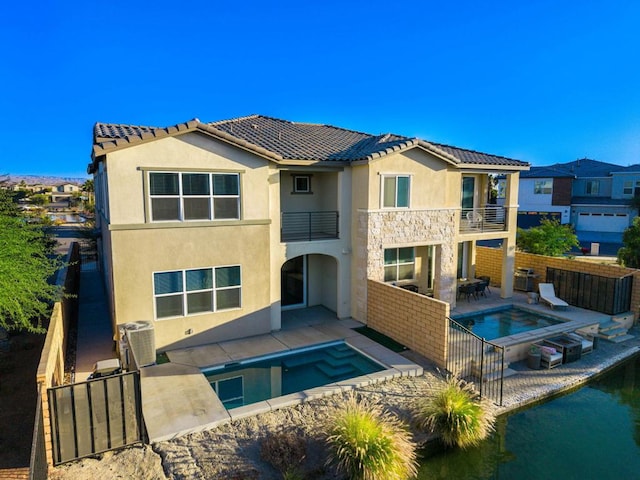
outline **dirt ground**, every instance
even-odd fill
[[[36,401],[36,372],[45,336],[25,333],[10,334],[10,352],[0,352],[0,470],[20,468],[29,466]]]

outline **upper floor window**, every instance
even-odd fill
[[[161,319],[236,308],[241,307],[241,275],[240,266],[226,266],[224,267],[182,270],[154,273],[153,278],[156,309],[156,318]]]
[[[403,175],[385,175],[383,178],[383,197],[382,204],[383,208],[405,208],[409,206],[410,184],[410,177]]]
[[[552,180],[548,179],[549,180],[536,180],[534,183],[534,194],[551,194],[552,192]]]
[[[185,173],[163,172],[149,172],[149,188],[151,203],[151,221],[175,221],[240,219],[240,206],[239,173]]]
[[[415,279],[415,251],[414,247],[404,247],[402,248],[393,248],[384,250],[384,282],[390,282]]]
[[[311,175],[293,175],[293,193],[300,194],[312,194],[311,187]]]
[[[633,195],[633,181],[624,181],[623,186],[623,195]]]
[[[585,186],[585,193],[588,195],[598,195],[599,193],[599,187],[600,181],[598,180],[587,180]]]

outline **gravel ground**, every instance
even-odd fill
[[[332,396],[229,423],[212,430],[196,433],[169,441],[156,443],[149,446],[124,449],[118,452],[109,452],[96,459],[87,459],[58,467],[51,478],[61,480],[76,480],[101,477],[111,478],[169,479],[174,480],[247,479],[274,480],[283,478],[280,473],[260,458],[260,447],[262,440],[270,434],[293,430],[300,439],[306,443],[307,454],[303,467],[305,478],[321,480],[338,478],[331,469],[324,466],[326,456],[322,438],[322,426],[331,411],[343,401],[347,394]],[[428,372],[420,377],[407,377],[359,388],[356,393],[377,401],[409,424],[412,403],[432,391],[438,380],[437,374]],[[425,443],[429,436],[412,429],[415,442]]]
[[[269,480],[282,479],[282,474],[260,458],[260,444],[267,436],[292,429],[306,445],[307,454],[303,467],[306,479],[325,480],[338,478],[332,470],[324,466],[326,454],[322,440],[322,427],[330,412],[345,399],[345,395],[336,395],[229,423],[209,431],[197,433],[169,441],[111,452],[94,459],[86,459],[56,468],[51,478],[61,480],[83,480],[89,478],[119,478],[184,480],[188,479]],[[636,336],[633,340],[619,344],[601,342],[599,348],[579,361],[548,370],[530,370],[521,362],[511,365],[519,374],[504,380],[504,407],[497,409],[499,413],[518,408],[537,400],[583,384],[595,375],[640,351],[640,328],[636,327],[629,332]],[[411,406],[416,400],[432,393],[442,377],[430,363],[410,352],[405,355],[425,368],[424,376],[396,379],[360,388],[355,392],[378,402],[408,424],[417,444],[424,444],[430,437],[410,426]]]

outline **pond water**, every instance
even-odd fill
[[[521,480],[555,478],[564,480],[581,479],[623,479],[640,478],[640,357],[636,357],[573,393],[559,397],[545,403],[501,417],[497,422],[495,434],[477,448],[444,452],[435,445],[425,452],[418,478],[422,480],[435,479],[478,480],[517,479]]]

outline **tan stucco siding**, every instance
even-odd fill
[[[145,210],[148,206],[144,191],[144,177],[149,169],[172,169],[176,171],[194,170],[209,171],[241,171],[241,214],[243,219],[268,219],[269,196],[266,186],[268,181],[268,161],[242,150],[195,133],[191,133],[180,136],[166,138],[114,152],[107,156],[108,186],[110,201],[110,224],[141,224],[146,221]]]
[[[387,156],[370,163],[368,175],[368,202],[366,208],[371,210],[382,208],[381,201],[382,175],[411,175],[409,209],[451,208],[459,207],[460,201],[460,172],[448,167],[446,163],[423,151],[414,149],[406,152]]]
[[[269,307],[269,225],[252,225],[252,226],[188,228],[118,231],[112,232],[112,245],[116,320],[118,324],[139,320],[154,320],[156,335],[156,348],[160,350],[201,344],[270,332]],[[153,273],[157,272],[223,266],[240,265],[242,278],[242,307],[238,309],[166,319],[155,320],[155,307],[153,287]]]

